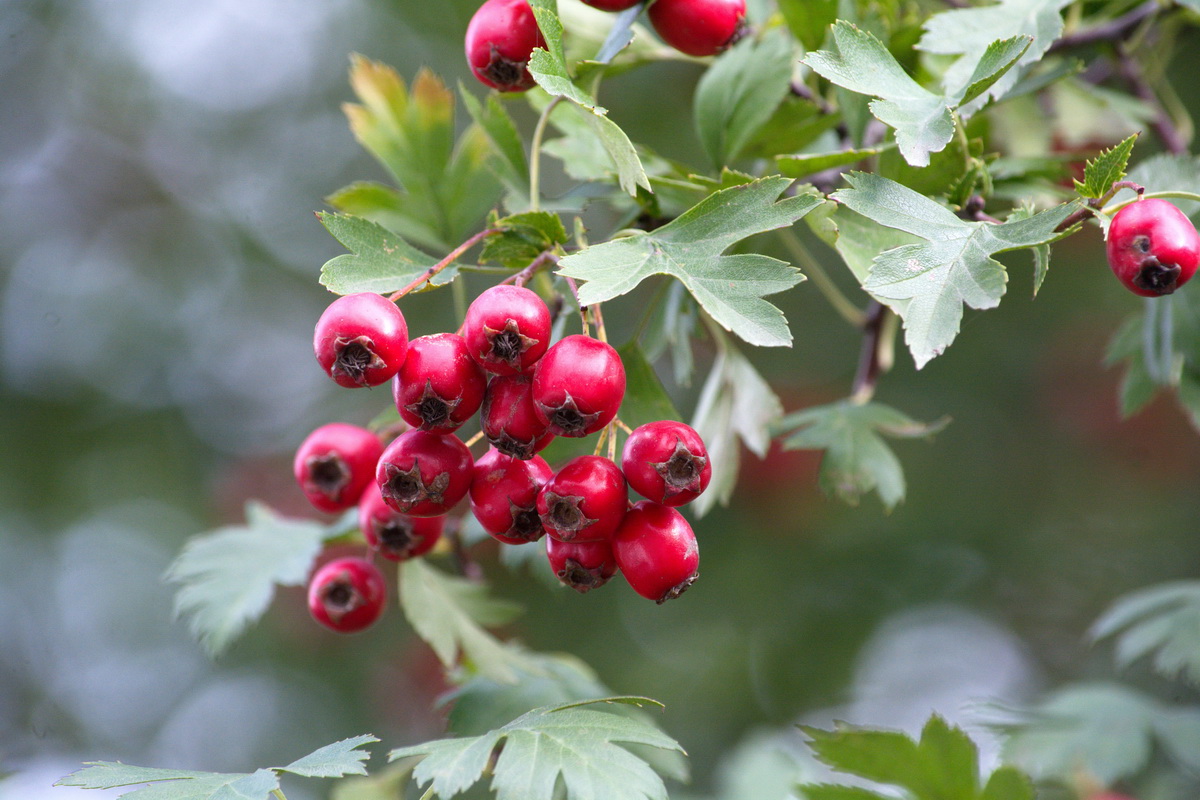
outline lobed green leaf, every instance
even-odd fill
[[[403,288],[429,270],[438,260],[416,249],[398,235],[369,220],[345,214],[332,214],[321,212],[318,217],[327,230],[352,253],[332,258],[322,266],[320,283],[334,293],[343,295],[361,292],[386,294]],[[434,285],[445,285],[457,276],[457,265],[451,265],[443,270],[430,281]]]
[[[1084,181],[1074,181],[1076,192],[1083,198],[1100,198],[1109,192],[1113,183],[1124,179],[1129,157],[1139,134],[1135,133],[1114,146],[1103,151],[1095,158],[1088,161],[1085,166]]]

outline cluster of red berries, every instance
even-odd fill
[[[487,86],[506,92],[526,91],[535,84],[526,67],[533,49],[547,47],[527,0],[486,0],[474,14],[466,30],[465,47],[467,60],[474,75]],[[733,44],[745,30],[746,0],[654,0],[647,13],[657,34],[669,45],[689,55],[701,57],[715,55]],[[643,0],[582,0],[588,5],[606,11],[620,11],[631,8]]]
[[[619,469],[613,460],[595,455],[575,457],[555,472],[537,453],[557,436],[583,437],[613,424],[625,392],[625,372],[619,355],[609,344],[584,335],[570,335],[550,346],[551,315],[539,295],[523,287],[500,285],[483,292],[469,307],[461,331],[409,339],[406,322],[396,305],[380,295],[363,292],[334,300],[315,326],[314,349],[319,363],[336,382],[345,387],[375,386],[391,380],[398,414],[410,428],[386,445],[370,430],[337,422],[314,430],[295,453],[294,474],[309,501],[320,510],[334,513],[358,505],[360,529],[372,551],[397,562],[429,552],[443,533],[447,513],[468,495],[474,516],[491,536],[505,544],[527,544],[548,534],[547,551],[551,567],[562,582],[582,592],[601,586],[620,570],[637,593],[660,602],[680,595],[697,577],[698,549],[693,531],[675,507],[691,501],[706,489],[712,472],[704,444],[694,429],[675,421],[655,421],[629,433]],[[329,562],[311,578],[308,603],[315,619],[336,631],[357,631],[373,623],[383,609],[383,577],[371,561],[352,557]],[[477,460],[454,432],[477,412],[490,450]],[[648,499],[629,507],[628,486]]]
[[[1200,264],[1200,235],[1186,214],[1169,201],[1156,198],[1139,199],[1121,208],[1115,215],[1109,227],[1106,248],[1109,265],[1116,276],[1130,291],[1142,296],[1153,297],[1171,294],[1191,279]]]

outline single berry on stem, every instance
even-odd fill
[[[528,460],[521,460],[491,448],[487,453],[475,462],[470,490],[471,509],[484,530],[499,541],[508,544],[523,544],[540,539],[545,533],[537,508],[537,498],[541,488],[554,474],[543,458],[535,457]]]
[[[488,384],[480,415],[481,427],[490,444],[503,453],[522,459],[529,459],[556,437],[548,432],[548,424],[538,417],[532,397],[532,381],[527,375],[495,376]]]
[[[309,502],[317,509],[327,512],[342,511],[355,505],[371,481],[384,447],[378,437],[367,429],[344,423],[331,423],[315,429],[297,449],[293,463],[294,476]]]
[[[452,432],[473,416],[482,403],[486,386],[485,375],[468,353],[464,338],[454,333],[441,333],[416,338],[410,342],[407,357],[393,381],[393,397],[401,417],[411,425],[422,430],[444,433]]]
[[[526,91],[535,83],[526,66],[533,49],[547,47],[527,0],[486,0],[475,13],[468,25],[465,37],[465,50],[468,63],[474,76],[487,86],[506,92]]]
[[[618,571],[610,540],[563,542],[549,536],[546,543],[547,555],[552,570],[561,582],[581,593],[585,593],[592,589],[602,586]]]
[[[396,511],[413,516],[427,517],[445,514],[466,496],[471,483],[473,460],[468,448],[454,436],[416,430],[400,434],[384,451],[376,471],[376,479],[385,502]]]
[[[546,351],[550,344],[551,320],[548,308],[536,293],[523,287],[499,285],[482,292],[468,307],[463,328],[464,336],[472,356],[483,369],[498,375],[511,375],[528,372]]]
[[[1191,279],[1200,263],[1200,235],[1188,217],[1172,203],[1157,197],[1133,201],[1116,212],[1109,227],[1106,248],[1108,263],[1115,275],[1130,291],[1142,296],[1153,297],[1171,294]]]
[[[638,594],[661,604],[682,594],[698,577],[698,543],[690,525],[677,510],[647,500],[638,502],[627,513],[613,540],[613,549],[617,564],[631,586]]]
[[[329,562],[316,571],[308,584],[308,607],[313,618],[322,625],[336,632],[349,633],[363,630],[375,622],[382,614],[386,596],[386,586],[382,573],[374,564],[362,558],[348,557]]]
[[[318,320],[314,333],[314,350],[319,364],[339,385],[349,388],[380,385],[391,379],[399,370],[407,355],[408,333],[406,322],[400,310],[388,299],[374,293],[358,293],[341,297],[331,303]]]
[[[667,506],[675,507],[690,502],[702,493],[709,484],[712,469],[703,440],[695,430],[681,422],[665,420],[643,425],[633,431],[625,443],[622,459],[622,469],[631,488],[649,499]]]
[[[537,364],[533,372],[532,395],[537,418],[546,423],[549,432],[559,436],[582,437],[598,431],[614,419],[624,396],[626,385],[625,371],[618,353],[608,344],[584,335],[572,335],[564,338],[551,347]]]
[[[670,46],[689,55],[700,57],[715,55],[733,44],[743,33],[745,28],[746,0],[656,0],[649,6],[648,15],[652,25],[660,37]]]
[[[569,460],[542,488],[537,499],[538,512],[547,534],[563,541],[585,541],[611,538],[620,524],[628,505],[628,499],[625,478],[613,462],[600,456],[586,455]]]
[[[383,498],[377,483],[373,482],[367,487],[359,503],[359,526],[369,547],[378,552],[386,559],[394,561],[403,561],[423,555],[433,548],[441,537],[446,521],[446,516],[426,517],[415,517],[398,512],[389,506]]]

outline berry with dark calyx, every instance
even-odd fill
[[[542,488],[537,499],[538,512],[547,534],[563,541],[583,541],[609,539],[616,531],[626,511],[628,500],[625,477],[613,462],[600,456],[586,455],[569,460]]]
[[[617,564],[631,586],[638,594],[661,604],[682,594],[698,577],[698,542],[687,520],[676,510],[648,500],[636,503],[627,513],[613,540],[613,549]]]
[[[384,500],[377,484],[373,483],[367,487],[359,503],[358,514],[359,525],[369,547],[378,552],[386,559],[394,561],[403,561],[423,555],[433,548],[441,537],[445,524],[446,516],[426,517],[415,517],[398,512],[390,507]]]
[[[656,32],[670,46],[689,55],[700,57],[715,55],[733,44],[743,33],[745,28],[746,0],[656,0],[649,8],[648,16]]]
[[[395,304],[378,294],[360,293],[340,297],[328,307],[318,320],[314,334],[314,349],[319,364],[339,385],[349,388],[380,385],[391,379],[405,362],[408,346],[408,331],[404,317]]]
[[[616,350],[605,343],[584,335],[572,335],[564,338],[551,347],[537,364],[533,373],[532,396],[538,418],[547,424],[549,432],[559,436],[582,437],[598,431],[614,419],[624,396],[626,384],[624,367]]]
[[[631,488],[649,499],[667,506],[675,507],[691,501],[703,492],[711,479],[711,466],[704,443],[696,431],[684,423],[666,420],[640,426],[631,433],[625,444],[622,459],[622,469]]]
[[[294,475],[306,497],[315,508],[327,512],[338,512],[354,506],[370,483],[384,446],[375,434],[365,428],[343,423],[331,423],[315,429],[297,449],[293,463]]]
[[[491,448],[487,453],[475,462],[470,492],[472,512],[485,530],[496,539],[507,544],[523,544],[540,539],[545,534],[537,509],[537,499],[540,489],[554,474],[543,458],[535,457],[528,460],[517,459]]]
[[[1108,262],[1115,275],[1129,290],[1141,296],[1152,297],[1170,294],[1191,279],[1200,263],[1200,237],[1191,221],[1178,207],[1163,199],[1149,198],[1135,201],[1123,207],[1115,214],[1109,227],[1106,247]]]
[[[482,429],[490,444],[502,453],[522,459],[529,459],[556,437],[547,430],[547,423],[538,417],[532,398],[532,381],[527,375],[495,376],[488,384],[480,416]]]
[[[524,91],[532,87],[535,83],[526,66],[533,49],[547,47],[527,0],[486,0],[472,17],[465,34],[465,46],[467,61],[475,77],[487,86],[506,92]]]
[[[499,285],[486,290],[473,301],[467,310],[463,330],[472,357],[487,371],[501,375],[511,375],[528,372],[546,351],[550,344],[551,320],[548,308],[536,293],[526,288],[507,285]]]
[[[408,355],[393,382],[393,395],[398,410],[404,421],[419,429],[441,433],[451,433],[473,416],[482,403],[486,386],[485,375],[468,353],[464,338],[454,333],[441,333],[415,338],[409,344]]]
[[[471,482],[473,462],[470,452],[462,442],[452,435],[442,435],[419,430],[404,432],[388,445],[378,463],[376,479],[385,502],[393,509],[412,516],[427,517],[445,514],[467,495]]]
[[[359,557],[347,557],[328,562],[313,575],[308,585],[308,607],[314,619],[324,626],[336,632],[347,633],[360,631],[372,625],[382,614],[386,597],[386,586],[382,573],[373,563]]]
[[[583,594],[604,584],[618,571],[610,540],[565,542],[549,537],[546,544],[548,560],[554,573],[562,583]]]
[[[633,7],[643,0],[582,0],[585,4],[598,9],[612,12],[625,10]]]

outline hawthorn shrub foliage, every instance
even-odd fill
[[[741,444],[761,457],[775,437],[787,448],[824,451],[819,478],[824,490],[851,503],[874,491],[888,509],[905,497],[904,473],[888,439],[930,437],[944,422],[923,423],[874,399],[902,341],[919,370],[954,344],[966,309],[993,309],[1005,296],[1011,251],[1024,251],[1036,292],[1048,277],[1053,243],[1155,197],[1182,210],[1169,224],[1154,214],[1111,259],[1117,278],[1149,298],[1113,339],[1109,358],[1126,366],[1120,406],[1129,414],[1169,390],[1200,427],[1200,309],[1168,254],[1198,251],[1187,216],[1200,211],[1200,162],[1186,151],[1190,129],[1164,73],[1176,40],[1200,11],[1200,3],[1043,0],[784,0],[755,2],[719,54],[699,60],[676,52],[649,31],[645,3],[593,2],[611,14],[568,0],[528,0],[538,30],[521,29],[527,45],[501,47],[506,62],[488,72],[492,29],[476,25],[467,44],[472,69],[509,93],[459,86],[458,97],[428,70],[407,80],[383,64],[354,56],[350,78],[359,102],[345,107],[355,137],[383,166],[393,183],[357,182],[332,194],[319,220],[349,252],[324,264],[319,282],[336,295],[387,298],[402,308],[448,286],[462,315],[469,302],[462,275],[534,289],[552,311],[552,339],[581,333],[615,343],[626,381],[618,415],[593,440],[558,440],[547,462],[609,450],[635,426],[683,418],[655,371],[662,367],[676,386],[699,386],[689,423],[703,442],[707,489],[688,508],[698,516],[732,496]],[[453,554],[458,576],[415,557],[411,538],[395,548],[399,602],[413,630],[439,656],[455,686],[450,738],[392,750],[393,767],[335,785],[336,797],[403,797],[411,778],[430,797],[450,798],[482,782],[503,800],[655,800],[666,797],[664,778],[686,779],[684,750],[658,728],[646,698],[614,696],[587,667],[565,656],[533,653],[488,631],[515,618],[520,607],[491,596],[470,553],[486,533],[469,513],[444,520],[445,535],[430,555]],[[806,729],[815,757],[858,782],[793,787],[808,800],[863,800],[897,795],[918,800],[1027,800],[1036,796],[1031,777],[1098,793],[1146,768],[1156,747],[1182,772],[1200,770],[1200,709],[1170,707],[1127,686],[1070,685],[1004,724],[1011,764],[983,776],[974,744],[963,732],[934,716],[918,737],[860,728]],[[288,519],[257,503],[248,506],[246,522],[189,541],[167,576],[179,585],[176,608],[211,654],[218,654],[265,612],[277,586],[305,585],[325,545],[398,535],[378,501],[379,531],[351,508],[333,523]],[[861,339],[861,363],[843,401],[786,411],[748,355],[754,347],[789,347],[792,328],[771,297],[787,291],[819,291],[846,322],[844,336]],[[695,128],[708,162],[687,165],[632,141],[599,101],[606,76],[667,59],[688,59],[704,69],[693,98]],[[330,745],[289,765],[233,775],[92,763],[61,783],[92,788],[131,786],[128,798],[282,798],[280,776],[362,776],[371,735]],[[1096,624],[1095,637],[1114,640],[1121,665],[1149,656],[1166,677],[1194,682],[1200,674],[1200,588],[1184,582],[1146,590],[1121,601]],[[603,303],[630,294],[645,313],[633,330],[604,328]],[[352,387],[389,359],[361,349],[335,369]],[[576,186],[558,197],[543,197],[540,175],[553,158]],[[542,543],[505,548],[505,564],[546,561]],[[397,409],[386,408],[370,427],[383,440],[405,429]],[[584,203],[606,206],[611,224],[599,231],[581,223]],[[526,139],[510,111],[526,103],[538,120]],[[1066,101],[1087,112],[1058,122],[1040,110]],[[846,294],[826,270],[843,266],[861,291]],[[716,357],[702,364],[692,346],[707,338]],[[1153,239],[1164,226],[1184,236],[1183,246]],[[471,122],[456,134],[459,100]],[[331,475],[318,469],[314,484],[327,491]],[[779,247],[789,262],[758,252]]]

